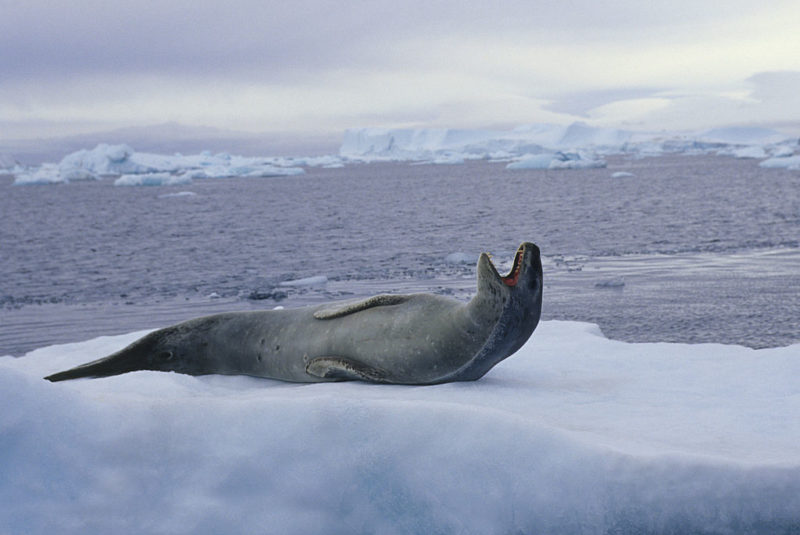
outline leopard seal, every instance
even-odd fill
[[[538,324],[541,312],[543,275],[539,247],[527,242],[518,247],[510,274],[501,277],[485,252],[477,262],[477,292],[468,303],[433,294],[379,295],[363,300],[344,301],[295,309],[225,313],[198,318],[152,332],[110,356],[46,377],[50,382],[85,377],[104,377],[140,370],[169,371],[194,375],[216,374],[245,375],[305,383],[328,381],[357,380],[378,383],[425,385],[479,379],[495,365],[518,350],[529,338]]]

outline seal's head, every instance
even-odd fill
[[[534,243],[526,242],[521,244],[515,255],[511,271],[505,276],[500,275],[486,253],[481,254],[478,263],[478,298],[483,304],[482,308],[499,313],[498,326],[502,330],[503,344],[507,346],[502,352],[509,355],[521,347],[530,336],[537,325],[541,314],[543,274],[539,248]]]
[[[488,291],[495,293],[514,295],[520,297],[524,294],[541,303],[541,291],[543,275],[539,248],[535,244],[525,241],[517,250],[511,270],[507,275],[501,276],[491,261],[488,253],[482,253],[478,262],[478,291]]]

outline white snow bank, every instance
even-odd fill
[[[145,174],[123,175],[114,181],[114,186],[168,186],[189,184],[192,182],[190,177],[186,175],[173,175],[169,173],[147,173]]]
[[[143,332],[39,349],[22,358],[0,357],[0,524],[7,533],[322,533],[787,533],[797,529],[800,512],[800,346],[761,350],[725,345],[631,344],[606,340],[594,325],[552,321],[542,323],[529,343],[478,382],[415,387],[351,383],[299,385],[246,377],[194,376],[142,371],[109,378],[51,384],[40,377],[111,353],[138,338]]]

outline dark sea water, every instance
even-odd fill
[[[212,312],[295,306],[382,292],[432,291],[467,300],[475,288],[474,262],[481,251],[491,252],[499,266],[508,268],[514,251],[521,241],[535,241],[543,251],[545,274],[543,319],[571,319],[596,322],[610,338],[641,342],[720,342],[757,348],[800,343],[800,172],[758,168],[757,161],[711,156],[666,156],[639,160],[611,157],[608,169],[508,171],[503,163],[472,162],[462,165],[363,164],[337,169],[309,169],[306,175],[288,178],[196,180],[192,185],[175,187],[115,187],[111,180],[50,186],[11,186],[12,178],[0,175],[0,354],[20,355],[36,347],[162,326]],[[283,281],[326,276],[326,284],[282,286]],[[630,171],[634,177],[611,178],[614,171]]]

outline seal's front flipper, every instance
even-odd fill
[[[336,303],[330,306],[324,307],[314,312],[315,319],[332,319],[344,316],[375,307],[401,304],[409,299],[410,295],[402,295],[382,294],[363,300],[354,302]]]
[[[355,360],[336,357],[319,357],[311,360],[306,368],[307,373],[325,379],[356,380],[378,383],[386,383],[386,372]]]

